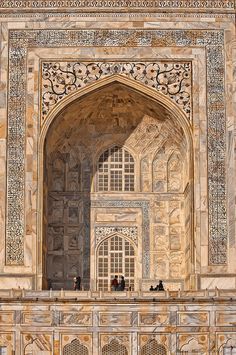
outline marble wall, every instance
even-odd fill
[[[140,293],[136,292],[94,293],[81,291],[77,292],[69,291],[44,291],[38,292],[13,290],[9,296],[1,290],[0,331],[0,349],[5,348],[7,354],[23,355],[28,354],[52,354],[56,355],[63,354],[124,354],[133,355],[144,354],[148,355],[157,354],[166,354],[170,355],[183,354],[214,355],[233,354],[236,349],[235,317],[236,313],[235,291],[228,292],[213,290],[206,293],[201,291],[183,292],[146,292]]]
[[[61,244],[62,231],[59,225],[49,225],[52,218],[61,218],[52,215],[51,201],[47,197],[51,192],[51,182],[45,178],[47,165],[44,148],[45,141],[48,161],[58,152],[50,140],[50,130],[58,117],[65,118],[69,109],[73,111],[74,99],[79,101],[86,117],[93,97],[97,100],[99,91],[115,80],[127,86],[143,97],[136,110],[153,118],[153,112],[144,112],[141,106],[159,105],[159,117],[166,115],[173,141],[163,144],[163,150],[156,151],[156,160],[149,161],[150,152],[141,157],[142,174],[139,188],[143,195],[136,198],[137,204],[145,199],[150,205],[149,226],[142,227],[142,240],[145,244],[138,278],[143,278],[143,288],[147,288],[150,281],[160,276],[170,281],[170,287],[198,288],[210,288],[216,285],[222,288],[234,288],[236,280],[235,249],[235,155],[234,151],[235,69],[235,9],[233,1],[207,2],[203,5],[196,2],[165,3],[158,1],[146,8],[146,13],[140,13],[133,1],[127,14],[120,2],[115,2],[116,13],[104,3],[94,12],[89,1],[84,11],[66,8],[58,2],[50,6],[58,6],[55,12],[45,11],[49,3],[38,1],[36,9],[31,1],[21,3],[5,1],[1,4],[1,35],[0,110],[1,114],[0,143],[1,176],[0,183],[0,223],[1,229],[0,288],[10,288],[14,285],[30,289],[43,288],[46,262],[53,254],[60,265],[60,255],[56,250]],[[69,228],[71,217],[80,203],[68,197],[68,210],[64,217],[65,229]],[[77,259],[81,260],[78,252],[88,244],[74,238],[73,230],[68,232],[67,252],[76,243],[84,245],[74,250]],[[121,102],[113,108],[113,120],[117,114],[121,119],[120,126],[124,125],[125,103]],[[96,205],[97,195],[90,198],[94,214],[110,207]],[[132,136],[119,133],[119,139],[133,145]],[[113,140],[108,137],[103,146],[95,145],[98,152]],[[68,173],[69,180],[76,173],[73,165]],[[82,228],[82,215],[73,228]],[[149,195],[151,188],[159,196],[157,200]],[[182,145],[177,141],[181,135],[187,138]],[[90,270],[94,268],[94,255],[91,255]],[[53,136],[56,142],[60,135],[55,129]],[[65,193],[69,193],[71,184],[68,180]],[[82,269],[80,260],[73,270]],[[101,117],[105,117],[103,110],[104,101],[101,105]],[[154,177],[152,184],[148,177],[151,172]],[[146,206],[141,204],[142,213],[146,213]],[[49,234],[47,243],[45,236],[46,227]],[[89,268],[83,276],[89,278]],[[60,212],[59,200],[55,211]],[[166,163],[166,170],[159,170]],[[97,226],[104,224],[102,218]],[[54,173],[58,170],[55,162]],[[57,143],[66,150],[64,144]],[[145,95],[149,97],[147,105]]]

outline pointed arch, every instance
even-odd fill
[[[98,192],[102,192],[111,191],[116,192],[135,191],[135,161],[133,156],[125,146],[112,145],[102,152],[98,158],[96,164],[96,186],[95,190]]]
[[[37,252],[38,258],[37,265],[38,269],[37,273],[38,277],[38,288],[42,288],[43,270],[43,213],[42,215],[44,192],[43,186],[44,166],[44,147],[48,131],[56,117],[66,108],[75,101],[96,91],[115,83],[121,84],[125,87],[132,90],[157,103],[164,109],[168,119],[174,119],[182,129],[186,138],[187,148],[190,153],[190,160],[192,160],[193,148],[192,129],[189,121],[184,113],[173,101],[163,94],[136,81],[127,77],[120,75],[112,75],[112,76],[102,79],[72,93],[59,102],[57,106],[51,111],[43,123],[39,139],[38,148],[38,178],[39,184],[37,201],[38,201],[37,227],[39,232],[39,242],[36,244],[40,247]],[[189,169],[190,181],[193,177],[193,170]]]
[[[136,264],[135,260],[136,252],[136,247],[131,239],[124,235],[116,232],[101,240],[96,249],[96,257],[95,261],[96,265],[97,273],[96,277],[98,285],[97,286],[98,290],[110,290],[111,281],[116,275],[120,277],[125,275],[126,283],[126,288],[131,288],[133,291],[135,284],[135,274]]]
[[[159,343],[158,343],[156,339],[151,339],[142,347],[141,351],[141,355],[167,355],[167,351],[165,346]]]
[[[128,351],[124,344],[118,343],[120,342],[116,339],[113,339],[109,342],[111,343],[105,344],[102,348],[102,355],[109,355],[111,354],[116,355],[128,355]]]

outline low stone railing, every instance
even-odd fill
[[[12,299],[16,298],[25,299],[58,299],[97,300],[126,300],[130,299],[135,300],[165,300],[169,299],[172,300],[180,298],[183,299],[191,299],[191,301],[204,298],[215,298],[236,299],[236,290],[229,290],[214,288],[216,289],[194,290],[184,291],[180,290],[176,291],[168,291],[170,290],[162,291],[85,291],[59,290],[33,290],[17,289],[11,288],[13,289],[4,289],[0,290],[0,299]]]

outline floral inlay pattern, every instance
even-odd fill
[[[191,116],[191,62],[114,62],[42,62],[42,75],[43,79],[42,88],[42,118],[44,118],[57,103],[67,95],[74,91],[87,85],[97,80],[113,74],[121,74],[140,82],[168,96],[172,100],[177,103],[189,119]]]

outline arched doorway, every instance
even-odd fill
[[[190,127],[180,110],[171,102],[162,95],[149,90],[136,83],[134,88],[127,79],[109,78],[102,86],[100,82],[97,87],[67,104],[45,124],[41,140],[43,149],[41,158],[44,163],[43,188],[44,194],[43,237],[43,273],[46,287],[61,288],[72,288],[72,277],[79,274],[82,278],[84,288],[97,288],[97,265],[96,250],[102,238],[106,238],[115,230],[125,234],[135,242],[137,250],[137,267],[134,282],[141,287],[149,284],[158,277],[175,284],[177,289],[183,285],[193,271],[194,262],[192,224],[193,186],[192,171],[192,144]]]
[[[97,286],[98,290],[104,290],[106,291],[111,289],[111,280],[117,275],[119,280],[125,274],[125,290],[130,288],[133,290],[135,287],[135,249],[131,242],[125,238],[121,235],[115,234],[106,239],[99,244],[97,251]]]

